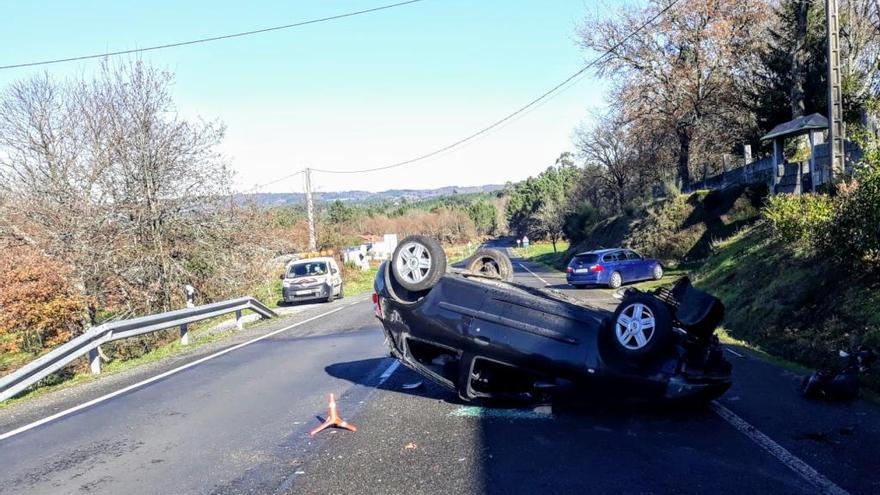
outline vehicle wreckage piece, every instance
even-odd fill
[[[801,392],[807,399],[817,399],[833,401],[853,401],[861,396],[860,375],[869,371],[877,360],[877,355],[873,350],[863,346],[859,346],[850,352],[839,350],[839,357],[842,361],[841,365],[835,368],[826,368],[817,370],[803,379],[801,386]]]
[[[396,255],[381,266],[375,281],[374,309],[382,324],[393,355],[404,364],[436,382],[454,390],[464,399],[536,400],[545,396],[549,390],[572,384],[610,385],[607,390],[626,396],[708,400],[719,396],[729,388],[731,369],[713,332],[723,317],[723,304],[711,295],[693,288],[687,278],[680,279],[673,287],[648,293],[632,289],[626,290],[614,314],[578,304],[560,294],[510,282],[508,277],[497,277],[492,268],[473,270],[445,269],[446,258],[437,242],[421,235],[405,238],[400,245],[421,244],[407,247],[407,255]],[[413,283],[412,271],[395,267],[425,267],[429,262],[412,263],[409,258],[425,259],[424,253],[429,253],[431,267],[443,266],[442,273],[420,270],[420,280],[432,280],[431,284]],[[494,249],[491,257],[503,256],[505,260],[490,260],[501,273],[509,259]],[[465,266],[486,266],[470,259]]]

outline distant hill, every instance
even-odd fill
[[[446,196],[491,192],[502,190],[505,185],[495,184],[488,185],[463,187],[453,186],[448,186],[435,189],[394,189],[378,192],[359,191],[315,192],[315,199],[326,202],[338,200],[351,203],[376,203],[399,200],[415,201]],[[247,199],[253,199],[259,204],[267,206],[280,206],[292,204],[299,204],[304,202],[304,193],[258,193],[243,195]]]

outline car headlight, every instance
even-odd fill
[[[291,285],[290,281],[286,280],[283,280],[282,284],[284,288],[289,288]]]

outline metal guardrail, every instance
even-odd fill
[[[100,362],[99,346],[105,343],[175,327],[180,327],[181,343],[185,345],[189,343],[188,324],[234,312],[236,316],[236,323],[239,329],[243,328],[242,311],[248,309],[265,318],[271,318],[278,315],[251,296],[126,320],[115,321],[90,328],[84,333],[65,343],[10,374],[0,378],[0,401],[4,401],[16,395],[50,374],[60,369],[79,357],[88,354],[92,373],[100,373]]]

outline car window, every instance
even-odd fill
[[[628,251],[627,250],[626,255],[627,260],[643,260],[642,256],[637,253],[633,251]]]
[[[326,262],[307,262],[305,263],[300,263],[292,265],[289,270],[289,277],[319,276],[326,274],[328,270]]]
[[[603,261],[608,262],[612,262],[621,260],[618,252],[613,253],[606,254],[603,258]]]
[[[592,265],[598,262],[598,255],[594,254],[581,254],[583,255],[578,255],[573,258],[572,263],[574,265]]]

